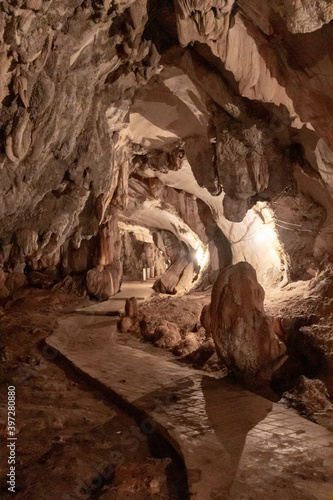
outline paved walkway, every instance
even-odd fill
[[[158,431],[168,440],[183,458],[187,470],[190,495],[193,500],[333,500],[333,433],[300,417],[295,412],[243,389],[227,378],[217,379],[160,356],[119,343],[120,334],[116,330],[116,319],[100,313],[107,313],[125,304],[116,299],[97,304],[61,319],[57,331],[47,339],[48,345],[58,350],[77,368],[100,383],[141,415],[141,429],[148,434]],[[133,295],[133,284],[123,286],[123,298]],[[143,284],[140,293],[147,288],[147,284]]]
[[[120,312],[118,311],[124,312],[124,307],[126,299],[134,296],[137,298],[138,304],[148,299],[154,292],[152,286],[156,279],[151,279],[144,282],[135,281],[131,282],[126,282],[122,284],[122,290],[113,296],[111,299],[96,303],[93,306],[82,309],[78,309],[77,312],[92,315],[98,315],[101,313],[104,315],[113,315],[107,313]]]

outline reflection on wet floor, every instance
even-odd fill
[[[133,413],[139,415],[142,425],[148,422],[147,432],[161,434],[174,448],[184,460],[191,498],[198,500],[333,500],[333,433],[298,416],[295,412],[244,389],[228,378],[216,379],[146,350],[119,344],[115,332],[116,320],[95,316],[73,314],[60,320],[58,330],[47,340],[48,344],[58,350],[77,368],[127,404]],[[107,312],[107,303],[103,307]]]

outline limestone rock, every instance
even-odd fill
[[[24,286],[27,284],[27,279],[23,272],[22,272],[18,270],[16,271],[14,270],[13,272],[8,275],[5,285],[7,289],[11,292]]]
[[[123,275],[124,279],[132,281],[135,280],[142,280],[143,274],[143,268],[154,269],[154,276],[150,277],[160,276],[165,272],[165,258],[159,249],[158,246],[153,243],[151,232],[147,229],[146,230],[147,235],[136,234],[136,226],[126,225],[122,235],[122,249]],[[156,232],[155,232],[152,234],[161,234]]]
[[[87,292],[85,280],[85,276],[81,275],[67,275],[66,277],[53,286],[52,290],[64,292],[74,294],[79,296],[86,295]]]
[[[55,284],[55,280],[50,276],[41,272],[36,271],[32,271],[28,276],[28,280],[30,284],[38,288],[40,288],[45,289],[50,288]]]
[[[265,315],[263,304],[264,300],[264,291],[257,281],[255,270],[247,262],[241,262],[220,272],[212,290],[211,315],[211,329],[217,352],[222,362],[227,365],[229,369],[244,376],[254,377],[264,367],[270,364],[282,356],[286,352],[286,347],[275,335],[270,321]]]
[[[184,268],[180,278],[175,288],[176,293],[179,293],[187,291],[191,285],[191,284],[194,279],[195,275],[195,271],[194,264],[193,262],[189,262],[185,268]]]
[[[7,273],[4,272],[3,268],[0,268],[0,298],[6,298],[10,295],[10,291],[8,289],[5,284],[6,282],[7,277]]]
[[[134,319],[138,317],[138,306],[136,297],[132,297],[127,299],[126,298],[125,307],[125,316],[127,316],[131,318],[132,319]]]
[[[155,330],[154,337],[159,340],[155,340],[155,345],[162,348],[171,349],[177,345],[181,341],[181,337],[178,326],[174,323],[169,321],[164,320]]]
[[[153,288],[156,292],[174,294],[177,292],[177,286],[185,269],[189,264],[189,258],[186,256],[181,256],[175,263],[171,265],[163,276],[159,279],[154,282]]]
[[[290,2],[287,0],[273,0],[272,5],[273,8],[282,18],[286,20],[288,28],[292,33],[304,33],[314,31],[320,28],[324,23],[328,23],[333,17],[333,6],[331,0],[326,0],[322,1],[318,0],[294,0]]]
[[[114,281],[113,276],[112,267],[99,265],[95,268],[88,271],[86,279],[87,281],[87,289],[90,294],[98,298],[103,300],[107,299],[119,291],[119,288]]]
[[[29,9],[35,10],[37,11],[41,9],[42,7],[42,0],[26,0],[26,7]]]
[[[210,335],[211,329],[211,319],[210,308],[210,304],[206,304],[203,308],[201,313],[200,320],[201,324],[202,324],[206,331],[207,335]]]
[[[6,286],[4,285],[0,285],[0,298],[8,298],[10,296],[10,292]]]
[[[277,232],[284,243],[284,249],[292,264],[289,269],[289,275],[291,280],[304,279],[308,279],[311,277],[309,269],[317,267],[317,260],[314,255],[314,247],[316,243],[316,237],[326,218],[326,212],[323,206],[310,197],[301,193],[294,196],[282,195],[275,204],[274,210],[277,219]],[[296,231],[301,228],[303,231]]]
[[[99,2],[19,0],[0,3],[0,214],[0,263],[10,274],[18,262],[37,271],[56,264],[64,276],[89,273],[89,290],[105,298],[119,289],[123,259],[126,271],[132,266],[138,279],[141,265],[131,266],[136,254],[125,259],[117,229],[117,213],[158,230],[170,231],[193,252],[199,240],[210,249],[212,274],[231,262],[248,261],[256,268],[260,282],[273,282],[285,275],[292,279],[313,277],[324,260],[332,257],[333,172],[332,83],[332,0],[244,0],[237,2],[230,0],[177,0],[171,2],[120,0]],[[179,280],[192,282],[190,261],[181,263],[178,257],[172,258],[169,272],[154,286],[160,292],[173,293],[188,286]],[[262,211],[257,207],[264,200],[273,205],[281,245],[256,242]],[[224,262],[223,239],[212,236],[219,229],[230,242]],[[11,276],[10,288],[16,283]]]
[[[130,333],[140,334],[141,332],[140,326],[139,322],[137,318],[131,317],[125,315],[120,319],[118,327],[120,332],[123,333],[132,332]]]
[[[215,154],[215,149],[206,136],[195,136],[186,139],[185,144],[185,148],[186,156],[193,170],[194,175],[199,185],[205,187],[213,194],[218,194],[218,189],[216,172],[214,172],[213,158]]]
[[[134,91],[152,76],[158,63],[159,56],[150,42],[141,38],[146,22],[147,6],[145,1],[134,5],[132,0],[119,1],[112,7],[110,1],[85,3],[66,0],[45,5],[41,0],[28,0],[14,3],[2,2],[0,6],[0,59],[2,72],[0,77],[1,115],[0,159],[1,211],[1,244],[13,245],[12,251],[5,253],[5,262],[11,261],[11,266],[17,262],[32,261],[33,270],[61,263],[62,250],[71,241],[73,250],[79,249],[83,241],[90,241],[96,245],[86,255],[88,261],[99,242],[101,254],[109,249],[102,245],[102,234],[96,239],[100,226],[107,224],[110,217],[110,206],[114,192],[118,208],[126,203],[128,176],[128,141],[121,136],[121,130],[126,128],[127,109]],[[134,65],[137,76],[126,78],[125,60]],[[106,265],[110,262],[87,262],[86,271],[100,264]],[[83,254],[79,268],[84,260]]]
[[[323,382],[317,379],[310,380],[304,376],[301,376],[296,386],[290,391],[284,394],[284,397],[288,404],[307,416],[316,420],[316,413],[320,414],[328,410],[332,413],[333,411],[333,406],[326,388]]]
[[[199,348],[199,344],[197,336],[195,332],[190,332],[186,334],[184,339],[173,349],[173,353],[178,356],[186,356],[195,351]]]
[[[201,369],[213,355],[216,351],[215,350],[215,346],[214,342],[212,338],[206,340],[195,350],[191,352],[187,355],[185,355],[182,361],[193,365],[193,367],[197,369]],[[177,346],[172,353],[178,354]],[[183,355],[183,352],[179,352],[180,355]]]
[[[140,305],[139,310],[143,317],[143,323],[146,325],[144,331],[146,331],[148,335],[152,335],[156,328],[161,324],[161,320],[169,321],[170,319],[178,325],[181,335],[197,330],[198,325],[202,308],[202,303],[196,300],[191,300],[190,296],[185,295],[172,297],[174,296],[165,297],[155,296],[150,300]],[[208,301],[208,296],[203,299],[204,303]]]

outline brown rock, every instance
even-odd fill
[[[164,348],[170,349],[174,347],[181,341],[181,337],[178,326],[174,323],[164,320],[162,324],[155,329],[154,336],[159,339],[154,344],[159,347]]]
[[[55,283],[55,281],[53,277],[38,271],[33,271],[29,273],[28,278],[29,283],[34,286],[38,288],[46,289],[52,287]]]
[[[53,286],[52,290],[75,294],[76,295],[85,295],[86,293],[85,280],[85,276],[74,276],[68,275],[60,282]]]
[[[185,292],[189,287],[193,280],[194,274],[194,264],[193,262],[189,262],[189,263],[184,269],[176,287],[175,286],[176,293]]]
[[[130,331],[133,326],[133,319],[127,316],[124,316],[120,321],[119,329],[121,333],[126,333]]]
[[[210,308],[210,304],[206,304],[203,308],[201,313],[200,320],[201,323],[205,329],[207,334],[209,335],[211,332],[211,323]]]
[[[201,369],[207,362],[215,352],[215,346],[214,342],[212,338],[210,338],[202,343],[199,348],[195,350],[183,358],[182,361],[193,365],[194,368]],[[176,346],[174,353],[177,355],[177,348]]]
[[[112,267],[107,265],[106,266],[100,265],[95,268],[88,271],[87,276],[87,289],[90,294],[95,296],[100,299],[107,299],[119,291],[119,285],[117,288],[117,279],[114,279]]]
[[[0,285],[0,298],[6,298],[10,296],[10,292],[6,286],[2,285]]]
[[[138,306],[136,297],[133,297],[126,299],[125,306],[125,316],[127,316],[131,318],[137,318],[138,316]]]
[[[185,339],[180,342],[173,350],[173,353],[178,356],[186,356],[195,351],[199,348],[199,344],[196,333],[194,332],[190,332],[185,335]]]
[[[317,379],[310,380],[304,376],[301,376],[296,386],[290,391],[283,395],[290,405],[295,408],[308,417],[313,417],[314,414],[318,412],[323,412],[329,410],[333,413],[333,405],[329,398],[329,395],[324,383]]]
[[[11,292],[22,287],[27,284],[27,279],[23,272],[17,271],[15,271],[8,275],[6,282],[6,288]]]
[[[270,321],[265,315],[263,304],[264,300],[264,289],[257,283],[256,272],[249,263],[241,262],[227,268],[220,273],[212,291],[211,314],[211,328],[217,352],[220,358],[232,371],[247,376],[254,376],[265,366],[271,364],[273,360],[283,355],[287,348],[275,335]]]
[[[189,264],[189,257],[183,254],[176,262],[170,266],[165,274],[153,284],[153,289],[157,292],[171,294],[175,294],[177,291],[177,286],[183,273],[185,269]]]
[[[37,10],[35,11],[41,10],[43,2],[41,1],[43,0],[26,0],[26,7],[33,10]]]

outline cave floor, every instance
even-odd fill
[[[184,500],[182,487],[184,474],[171,453],[172,461],[165,459],[152,451],[146,435],[141,430],[136,420],[95,387],[59,356],[55,356],[44,343],[45,337],[55,330],[60,317],[78,308],[92,304],[88,300],[73,294],[36,289],[27,287],[22,289],[0,306],[0,498],[4,500],[14,498],[20,500],[95,500],[102,497],[106,491],[115,500],[130,498],[134,500],[166,499]],[[7,388],[13,384],[16,388],[16,486],[15,493],[8,491],[7,474],[9,470],[7,450]]]
[[[228,500],[333,500],[333,435],[330,431],[300,417],[292,410],[245,390],[228,378],[218,379],[207,374],[179,364],[168,356],[158,355],[125,344],[116,328],[117,320],[109,314],[123,307],[125,298],[135,295],[133,285],[124,284],[122,296],[79,310],[60,319],[56,331],[46,339],[50,355],[60,353],[85,376],[97,383],[99,388],[125,406],[139,420],[141,429],[152,441],[157,434],[165,437],[183,459],[187,472],[190,497],[199,500],[213,499]],[[135,284],[137,297],[145,296],[150,283]],[[101,498],[107,500],[115,497],[106,493]]]

